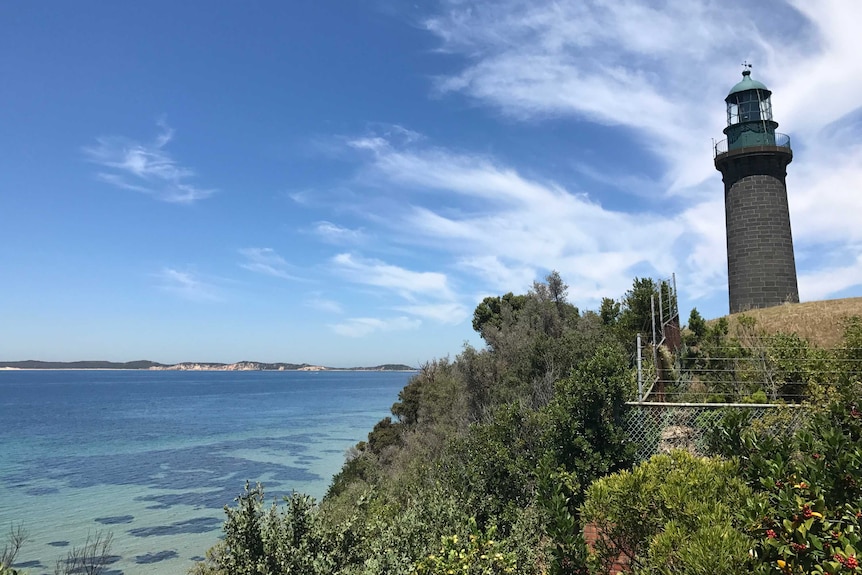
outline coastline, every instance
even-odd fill
[[[403,364],[388,364],[366,367],[341,368],[307,364],[275,363],[244,361],[228,364],[212,362],[185,362],[174,364],[161,364],[149,361],[141,361],[124,363],[100,361],[54,362],[29,360],[23,361],[0,362],[0,371],[158,371],[285,371],[308,372],[415,372],[419,370]]]
[[[233,370],[214,368],[190,369],[176,369],[164,368],[160,369],[146,368],[75,368],[71,367],[49,368],[30,368],[8,367],[0,367],[0,371],[85,371],[139,371],[143,372],[152,371],[204,371],[208,372],[225,371],[268,371],[277,372],[281,371],[286,372],[355,372],[359,373],[370,372],[397,373],[409,373],[420,371],[414,368],[408,369],[338,368],[327,368],[315,370],[303,369],[286,369],[282,370],[266,369],[257,369]]]

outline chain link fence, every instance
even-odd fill
[[[751,423],[778,434],[789,433],[801,426],[809,411],[797,406],[766,404],[695,404],[646,402],[629,402],[630,414],[628,426],[629,439],[638,446],[636,456],[638,461],[643,461],[658,453],[665,453],[673,449],[684,449],[696,454],[704,455],[708,454],[708,443],[711,435],[717,432],[720,424],[726,417],[743,416]]]

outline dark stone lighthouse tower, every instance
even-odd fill
[[[772,306],[799,300],[785,179],[787,167],[793,156],[788,136],[774,132],[778,125],[772,118],[771,93],[765,85],[751,78],[750,70],[746,69],[740,82],[734,86],[726,98],[728,126],[723,130],[727,138],[715,145],[715,167],[722,173],[725,195],[729,295],[731,313]]]

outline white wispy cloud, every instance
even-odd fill
[[[425,21],[425,28],[440,39],[440,50],[461,56],[465,64],[456,72],[437,78],[436,89],[443,95],[463,94],[516,120],[551,121],[559,116],[628,129],[655,157],[663,173],[650,187],[678,200],[653,214],[627,214],[601,208],[597,198],[585,202],[546,182],[527,182],[487,158],[476,157],[444,162],[442,151],[406,152],[380,137],[356,140],[353,148],[373,153],[375,169],[395,183],[446,189],[494,201],[494,191],[501,193],[492,209],[469,218],[444,215],[434,209],[416,208],[412,222],[423,230],[481,246],[464,264],[486,263],[489,274],[507,281],[533,267],[521,253],[533,250],[533,259],[562,269],[567,261],[580,282],[594,277],[605,290],[645,262],[660,272],[675,270],[685,277],[690,295],[699,298],[726,287],[726,269],[721,184],[711,162],[710,138],[723,138],[724,96],[736,80],[733,73],[744,59],[755,62],[755,76],[772,88],[774,110],[781,129],[791,133],[796,154],[788,172],[788,191],[797,253],[846,254],[862,233],[858,221],[862,204],[862,134],[862,36],[858,32],[862,3],[850,0],[768,2],[685,0],[649,3],[638,0],[563,2],[522,2],[518,0],[444,0],[438,13]],[[836,266],[831,258],[804,258],[799,280],[803,297],[822,297],[859,283],[852,266]],[[614,178],[624,182],[643,178],[641,168],[622,161]],[[480,237],[494,230],[505,230],[503,241],[482,242]],[[573,234],[579,239],[559,242],[555,234]],[[563,214],[571,223],[568,232],[555,214]],[[521,212],[499,206],[502,201],[521,206]],[[833,273],[845,278],[828,288]],[[596,266],[588,273],[576,265]]]
[[[465,305],[463,296],[458,295],[450,285],[447,275],[441,272],[415,271],[375,259],[363,258],[350,253],[341,253],[332,258],[333,270],[353,283],[380,288],[384,291],[385,308],[408,314],[394,319],[383,320],[367,318],[351,319],[332,326],[337,333],[356,337],[380,330],[403,329],[415,327],[422,323],[420,318],[431,320],[439,324],[453,325],[463,322],[472,313],[472,309]],[[393,294],[407,303],[393,302],[389,294]]]
[[[710,126],[722,117],[722,109],[703,105],[703,93],[720,93],[729,80],[725,71],[735,69],[740,53],[749,54],[760,35],[740,6],[688,0],[671,0],[655,6],[637,0],[527,3],[514,0],[496,2],[451,0],[440,14],[426,21],[426,28],[441,39],[443,49],[466,56],[469,63],[457,74],[439,78],[438,89],[443,92],[462,92],[518,118],[571,116],[606,125],[631,127],[645,144],[670,166],[667,182],[677,188],[705,178],[710,167],[688,161],[699,155],[709,155]],[[727,45],[736,46],[736,53],[728,54]]]
[[[854,257],[848,257],[849,264],[840,266],[828,267],[815,273],[804,273],[799,276],[800,299],[805,300],[818,300],[845,289],[855,286],[862,285],[862,254]]]
[[[164,148],[173,140],[174,131],[163,122],[158,122],[162,132],[150,144],[143,144],[121,137],[99,137],[95,146],[85,147],[83,151],[88,160],[100,166],[105,171],[99,171],[96,175],[100,180],[117,187],[147,194],[162,201],[188,204],[211,196],[215,190],[198,187],[188,181],[196,175],[193,170],[178,163]]]
[[[285,279],[299,279],[294,275],[289,272],[289,264],[276,251],[271,248],[264,248],[254,247],[252,248],[244,248],[237,251],[246,259],[239,264],[243,268],[254,272]]]
[[[305,189],[298,191],[286,193],[287,197],[294,201],[296,203],[302,206],[307,206],[312,204],[313,195],[314,195],[312,190]]]
[[[726,286],[726,238],[723,224],[724,210],[723,195],[716,194],[716,199],[698,202],[694,202],[676,217],[676,223],[682,231],[679,242],[679,262],[674,264],[675,271],[681,272],[685,280],[685,290],[691,298],[696,299],[706,296]]]
[[[363,243],[366,239],[366,233],[361,229],[352,229],[327,221],[319,221],[314,226],[314,233],[324,241],[332,244],[353,246]]]
[[[415,301],[420,296],[439,298],[452,298],[453,294],[445,274],[438,272],[417,272],[383,262],[379,260],[362,258],[348,253],[342,253],[331,258],[336,270],[352,282],[389,289],[409,301]]]
[[[473,310],[462,304],[455,302],[448,302],[445,303],[416,304],[412,305],[396,306],[395,309],[407,313],[411,315],[429,319],[442,324],[456,325],[462,322],[472,315]]]
[[[553,182],[540,182],[523,176],[510,167],[500,165],[487,157],[456,153],[438,148],[416,147],[399,148],[387,141],[375,146],[365,169],[391,185],[407,185],[415,191],[397,222],[396,234],[402,227],[407,233],[403,241],[422,244],[449,253],[458,268],[472,272],[489,289],[522,290],[549,269],[558,269],[573,287],[571,295],[581,298],[596,298],[625,291],[639,266],[667,276],[674,270],[673,246],[684,231],[672,216],[647,212],[629,213],[607,209],[587,195],[570,192]],[[481,210],[469,212],[436,208],[439,198],[449,196],[455,200],[479,200]],[[423,204],[424,190],[435,190],[435,201]],[[415,279],[396,274],[403,285],[416,285]],[[341,265],[349,263],[349,256],[343,253]]]
[[[540,200],[560,194],[562,190],[536,184],[522,178],[512,169],[495,165],[492,159],[484,156],[456,154],[441,148],[421,148],[421,152],[416,152],[414,147],[401,147],[380,137],[369,138],[358,138],[347,142],[354,148],[373,152],[375,170],[390,181],[422,188],[456,192],[494,202],[522,202],[526,200]]]
[[[468,254],[462,256],[459,261],[461,267],[474,275],[483,278],[489,289],[506,291],[527,286],[536,278],[536,262],[513,262],[503,254],[476,253],[472,255]],[[479,302],[484,296],[475,298]]]
[[[308,307],[329,313],[338,314],[344,313],[343,307],[339,302],[325,297],[320,294],[312,294],[306,298],[305,303]]]
[[[201,278],[195,272],[183,271],[166,267],[153,275],[157,281],[159,289],[191,301],[220,301],[224,299],[215,285]]]
[[[418,319],[401,316],[387,319],[365,317],[348,319],[342,322],[330,325],[331,329],[336,333],[343,336],[357,338],[364,337],[380,331],[388,332],[395,331],[415,330],[421,326],[422,322]]]

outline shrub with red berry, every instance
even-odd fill
[[[745,513],[754,542],[751,553],[751,571],[766,574],[816,573],[837,574],[862,573],[856,553],[862,550],[862,430],[862,419],[854,415],[855,403],[862,394],[862,384],[841,386],[826,407],[816,411],[804,428],[784,438],[750,432],[743,437],[742,472],[758,494],[750,500]]]

